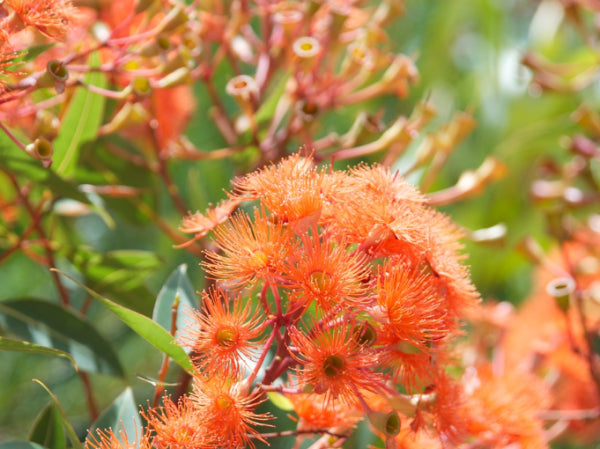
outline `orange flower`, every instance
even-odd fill
[[[306,306],[314,300],[319,308],[326,312],[337,306],[342,306],[347,309],[360,306],[366,302],[364,296],[367,290],[365,282],[368,278],[369,268],[363,256],[350,254],[345,250],[344,246],[330,241],[322,241],[317,237],[302,237],[303,245],[293,252],[287,260],[282,272],[286,278],[286,287],[294,291],[293,295],[295,299],[303,302]]]
[[[354,427],[358,421],[362,420],[363,410],[355,407],[328,400],[325,395],[314,394],[291,394],[286,396],[294,406],[294,410],[298,416],[298,420],[297,429],[301,431],[337,428],[337,433],[342,433],[343,431]]]
[[[352,404],[356,402],[357,394],[360,390],[377,391],[383,376],[373,370],[377,367],[377,357],[375,353],[364,346],[359,344],[352,334],[352,330],[348,325],[317,332],[316,336],[310,337],[294,327],[289,328],[289,335],[293,345],[291,349],[292,357],[302,365],[298,370],[298,379],[300,383],[312,386],[317,394],[325,394],[325,400],[339,399],[346,404]]]
[[[77,9],[72,5],[71,0],[6,0],[6,2],[14,11],[25,25],[35,27],[39,32],[52,39],[58,39],[64,36],[70,24],[75,18]]]
[[[163,402],[163,407],[157,408],[152,408],[146,413],[142,413],[148,422],[148,428],[152,430],[154,435],[152,441],[152,445],[158,449],[196,449],[200,447],[210,447],[212,442],[207,427],[200,410],[190,398],[186,396],[182,397],[176,405],[169,397],[165,396]]]
[[[414,430],[409,427],[404,426],[395,439],[396,449],[444,449],[438,436],[424,429]]]
[[[460,411],[469,433],[478,437],[484,442],[495,447],[505,447],[513,444],[526,448],[544,448],[548,447],[543,434],[542,422],[537,417],[537,413],[548,405],[549,397],[545,387],[541,381],[528,373],[516,371],[506,372],[501,375],[494,375],[489,365],[480,368],[474,373],[465,386],[466,400]]]
[[[258,343],[252,341],[260,336],[263,328],[263,323],[257,313],[251,314],[250,301],[242,299],[238,294],[230,304],[226,293],[218,288],[202,293],[203,303],[200,311],[193,310],[192,315],[192,320],[180,340],[183,344],[192,347],[192,358],[197,368],[210,374],[228,377],[237,377],[241,374],[241,370],[244,360],[251,360],[254,355],[253,351]]]
[[[293,248],[290,230],[280,224],[275,224],[265,216],[264,212],[255,211],[253,223],[246,213],[240,212],[233,216],[230,222],[214,230],[216,244],[223,254],[210,251],[205,252],[208,260],[204,265],[208,273],[218,279],[225,281],[226,285],[235,288],[243,287],[248,284],[253,284],[259,279],[265,280],[277,278],[287,254]]]
[[[427,234],[427,223],[421,219],[424,208],[417,197],[413,198],[410,193],[413,189],[400,179],[394,181],[391,175],[387,180],[391,185],[367,182],[365,171],[359,171],[360,179],[352,177],[340,178],[334,188],[328,191],[327,198],[320,223],[327,226],[329,232],[337,238],[350,240],[359,244],[361,249],[374,254],[380,252],[382,246],[389,242],[403,243],[396,248],[396,252],[404,252],[410,250],[410,246],[422,242]]]
[[[321,191],[325,173],[313,167],[312,159],[305,158],[297,154],[285,159],[276,165],[271,165],[257,172],[252,173],[243,178],[234,181],[234,185],[239,196],[246,199],[259,199],[266,208],[282,222],[295,222],[304,218],[310,218],[318,216],[322,207]]]
[[[129,449],[133,448],[142,449],[150,449],[153,447],[151,441],[149,433],[144,433],[139,441],[129,441],[127,434],[123,429],[118,436],[114,433],[112,429],[104,430],[97,429],[96,435],[90,433],[85,443],[85,449]]]
[[[8,42],[8,38],[7,33],[0,29],[0,75],[10,74],[9,68],[13,67],[17,64],[15,60],[19,54],[12,48]],[[7,85],[5,81],[0,77],[0,94],[4,93],[7,89]]]
[[[406,391],[416,391],[431,383],[435,362],[430,350],[425,352],[403,341],[389,341],[381,351],[380,355],[381,359],[381,365],[389,368],[395,382],[400,383]]]
[[[391,173],[388,168],[377,165],[371,167],[361,164],[356,167],[351,168],[350,172],[357,189],[366,191],[378,197],[382,197],[391,201],[398,201],[402,202],[406,201],[421,204],[425,203],[425,197],[412,185],[399,176],[397,172]]]
[[[188,246],[195,241],[203,237],[219,225],[225,222],[231,215],[240,202],[238,199],[233,198],[222,201],[215,207],[209,207],[204,214],[198,212],[189,215],[182,220],[179,230],[185,233],[191,233],[195,234],[194,238],[182,244],[178,245],[179,248]]]
[[[456,324],[455,321],[463,316],[468,309],[478,304],[480,297],[470,279],[468,267],[462,263],[466,256],[462,252],[463,246],[460,240],[462,233],[448,217],[438,212],[427,209],[421,218],[428,224],[428,240],[422,249],[427,268],[431,271],[431,275],[437,279],[438,288],[441,293],[445,295],[448,325]]]
[[[239,204],[239,200],[230,199],[222,201],[215,207],[208,208],[205,214],[198,213],[191,214],[183,219],[181,226],[179,228],[182,232],[189,233],[193,233],[200,237],[205,235],[217,226],[225,222]]]
[[[264,442],[257,430],[252,426],[263,425],[265,421],[271,418],[269,414],[258,414],[253,411],[261,401],[259,393],[249,394],[238,384],[218,376],[208,380],[196,376],[194,380],[194,386],[191,398],[201,412],[203,425],[205,425],[209,432],[215,447],[236,449],[240,447],[254,447],[251,437],[256,438]]]
[[[390,340],[407,342],[421,350],[426,350],[429,342],[438,341],[446,336],[449,332],[444,323],[445,315],[444,298],[440,295],[432,284],[429,276],[417,265],[404,258],[395,258],[390,260],[378,271],[377,284],[377,302],[385,318],[381,325],[383,333]]]

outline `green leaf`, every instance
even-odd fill
[[[23,339],[39,345],[60,350],[69,353],[82,371],[96,372],[124,377],[124,371],[109,341],[102,336],[91,324],[74,313],[56,304],[37,299],[19,299],[0,302],[0,326],[8,330]]]
[[[5,442],[0,444],[0,449],[47,449],[38,444],[30,441],[11,441]]]
[[[19,57],[25,62],[33,61],[38,56],[47,50],[48,50],[56,45],[56,43],[51,43],[47,44],[37,45],[27,48],[23,55]]]
[[[84,449],[74,429],[67,416],[58,399],[44,383],[37,379],[33,379],[33,381],[39,384],[50,396],[52,400],[62,419],[63,426],[67,429],[67,435],[72,445],[73,449]]]
[[[38,416],[29,434],[29,440],[33,442],[38,443],[49,449],[62,449],[66,448],[66,439],[62,419],[60,412],[53,403],[49,403]]]
[[[69,178],[73,176],[76,168],[81,148],[84,143],[95,139],[103,117],[105,102],[105,97],[91,92],[84,88],[79,88],[75,93],[69,105],[57,137],[53,142],[54,150],[54,166],[57,174]],[[85,75],[85,83],[91,85],[102,88],[106,87],[107,81],[103,73],[98,71],[91,71]],[[91,54],[90,61],[90,67],[96,67],[100,65],[100,55],[96,52]]]
[[[136,402],[131,388],[127,387],[98,418],[90,428],[89,433],[93,433],[98,429],[106,429],[111,428],[116,436],[120,436],[122,430],[127,437],[128,441],[132,442],[143,434],[143,428],[138,406]]]
[[[172,313],[172,308],[176,298],[178,298],[176,329],[182,329],[186,325],[185,314],[195,308],[195,296],[193,287],[187,275],[187,264],[182,264],[175,269],[161,289],[159,293],[155,304],[152,319],[168,331],[171,332]]]
[[[260,123],[270,120],[273,116],[280,99],[285,95],[285,91],[288,80],[290,76],[288,72],[280,78],[270,94],[263,102],[260,106],[255,115],[255,122]]]
[[[292,402],[281,393],[271,391],[266,393],[270,401],[278,408],[285,411],[289,411],[294,410],[294,406]]]
[[[40,354],[45,354],[68,358],[72,363],[76,371],[79,369],[73,357],[68,353],[60,350],[39,345],[25,341],[11,339],[0,336],[0,350],[18,352],[24,352]]]
[[[135,332],[156,348],[167,355],[189,373],[193,373],[193,366],[188,356],[182,348],[176,344],[174,338],[162,327],[151,319],[141,314],[122,306],[111,300],[103,296],[61,271],[53,268],[52,271],[56,271],[74,282],[100,301],[110,310],[114,313]]]
[[[98,253],[90,248],[80,246],[70,258],[75,266],[82,274],[85,282],[90,288],[118,297],[121,304],[129,308],[146,315],[151,314],[153,296],[147,289],[144,284],[149,275],[153,273],[160,265],[160,259],[154,253],[136,250],[118,250],[102,253]]]
[[[55,197],[59,197],[70,198],[86,204],[90,204],[89,199],[81,192],[76,184],[66,181],[50,170],[43,168],[40,162],[29,157],[12,142],[7,142],[4,133],[0,132],[0,166],[9,171],[17,175],[25,178],[36,185],[45,187],[52,191]]]

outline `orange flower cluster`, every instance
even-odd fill
[[[445,374],[450,361],[447,342],[458,332],[459,320],[479,299],[461,255],[460,231],[447,217],[427,207],[425,199],[415,188],[385,167],[361,165],[344,172],[316,167],[312,158],[295,155],[234,181],[234,190],[229,199],[204,215],[196,214],[184,219],[185,230],[202,236],[213,230],[215,248],[206,252],[205,269],[218,286],[203,294],[203,311],[193,314],[194,322],[179,340],[191,349],[200,376],[208,375],[229,380],[260,395],[272,390],[285,394],[299,418],[298,431],[348,436],[355,423],[366,416],[374,430],[392,443],[400,428],[401,420],[410,421],[414,432],[430,429],[445,441],[462,432],[444,425],[454,397],[442,397],[443,392],[459,390],[458,384]],[[222,213],[244,203],[253,204],[253,211]],[[416,400],[424,394],[429,400]]]
[[[545,381],[550,391],[551,410],[545,413],[545,418],[559,429],[557,436],[565,435],[586,442],[596,441],[600,424],[600,360],[597,344],[600,333],[600,254],[598,250],[600,235],[596,216],[592,216],[588,226],[581,226],[572,236],[571,240],[563,243],[562,254],[553,260],[567,262],[564,268],[561,263],[550,261],[537,274],[537,288],[516,315],[507,333],[505,345],[507,367],[511,369],[526,370]]]

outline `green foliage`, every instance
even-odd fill
[[[135,332],[155,347],[165,354],[170,357],[186,371],[192,372],[192,365],[190,360],[187,355],[181,347],[175,344],[173,336],[162,327],[151,319],[146,316],[120,305],[113,301],[94,291],[90,288],[76,281],[65,274],[61,273],[73,281],[102,303],[117,316]]]
[[[55,404],[49,403],[39,414],[34,423],[29,435],[29,441],[39,444],[49,449],[62,449],[66,447],[66,436],[64,431],[62,417]]]
[[[26,298],[0,302],[0,327],[16,335],[25,340],[39,345],[57,349],[70,354],[81,371],[96,372],[124,377],[124,370],[110,343],[87,322],[74,313],[58,305],[43,300]]]
[[[61,127],[61,131],[54,142],[55,154],[54,162],[56,173],[67,178],[71,178],[75,175],[82,145],[86,142],[96,139],[98,129],[102,121],[105,104],[105,97],[84,89],[77,91],[69,106]],[[108,85],[105,75],[98,71],[90,71],[84,79],[84,83],[104,89]],[[90,56],[90,67],[97,67],[100,62],[100,55],[96,52]]]
[[[160,290],[154,306],[152,319],[159,324],[166,330],[171,332],[173,313],[176,313],[175,329],[182,329],[186,323],[185,315],[196,308],[196,303],[194,290],[190,281],[187,275],[187,265],[183,264],[177,267]]]
[[[43,354],[64,357],[70,360],[77,371],[78,368],[74,358],[69,353],[50,347],[43,346],[25,341],[2,337],[0,337],[0,350],[5,351],[22,352],[34,354]]]
[[[134,396],[132,389],[128,387],[118,396],[114,400],[102,413],[89,429],[89,434],[92,435],[98,430],[112,429],[115,435],[120,435],[121,431],[127,436],[129,441],[134,441],[137,436],[142,434],[142,421],[138,411],[139,408]]]

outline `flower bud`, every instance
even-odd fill
[[[381,81],[385,88],[393,90],[399,95],[403,95],[407,89],[407,82],[416,82],[418,77],[418,72],[414,63],[410,58],[404,55],[397,55],[383,75]]]
[[[281,27],[283,38],[285,42],[289,42],[296,33],[299,27],[302,22],[303,17],[303,13],[297,9],[293,9],[289,8],[278,11],[273,15],[273,19],[277,26]]]
[[[478,229],[471,232],[470,235],[470,239],[474,242],[486,244],[500,247],[504,247],[506,243],[507,228],[504,223],[500,223],[491,227]]]
[[[565,312],[568,310],[571,296],[576,287],[574,279],[566,276],[564,277],[555,278],[546,285],[546,292],[555,299],[557,304],[561,311]]]
[[[309,71],[314,68],[318,60],[318,57],[321,52],[321,45],[317,39],[309,36],[304,36],[295,40],[292,46],[294,55],[300,66],[303,71]]]
[[[180,85],[189,83],[191,79],[190,74],[190,70],[186,67],[181,67],[176,70],[170,73],[155,83],[157,88],[168,88],[175,87]]]
[[[114,116],[111,121],[101,127],[98,132],[99,135],[106,135],[111,134],[128,127],[142,123],[148,119],[148,113],[140,103],[134,103],[127,102],[123,106]]]
[[[33,142],[29,144],[25,147],[25,152],[30,156],[41,161],[44,168],[49,168],[52,163],[53,148],[51,144],[46,138],[40,137]]]
[[[132,79],[130,86],[132,90],[136,95],[141,97],[149,95],[152,91],[152,87],[149,80],[144,77],[136,77]]]
[[[163,33],[167,32],[172,31],[183,25],[187,23],[189,19],[189,15],[187,14],[185,10],[180,7],[175,7],[169,11],[160,24],[159,28]]]
[[[347,48],[345,57],[342,63],[342,67],[341,69],[342,73],[351,73],[362,68],[371,71],[375,68],[375,58],[373,52],[362,42],[352,42]]]
[[[149,9],[158,3],[158,0],[136,0],[135,3],[135,14],[139,14]]]
[[[370,141],[384,130],[384,127],[379,117],[374,115],[368,114],[365,112],[361,112],[354,121],[349,131],[343,135],[341,139],[343,147],[350,147]]]
[[[329,27],[330,34],[333,38],[337,40],[343,29],[346,21],[349,16],[349,11],[348,7],[340,2],[333,2],[329,4],[331,13],[331,22]]]
[[[258,85],[255,80],[255,79],[247,75],[239,75],[229,80],[226,86],[226,92],[233,97],[244,111],[252,110],[255,103],[258,97]]]
[[[231,43],[231,49],[234,54],[241,60],[246,63],[251,64],[255,57],[254,51],[249,43],[245,38],[240,35],[237,35],[232,38]]]
[[[50,111],[45,109],[41,109],[36,112],[36,136],[43,136],[51,140],[51,139],[55,138],[57,134],[60,127],[60,120]]]
[[[391,411],[387,413],[376,411],[372,411],[367,414],[368,419],[371,424],[377,431],[382,432],[386,436],[395,436],[400,432],[401,428],[401,421],[399,416],[396,411]]]
[[[318,115],[320,111],[320,108],[318,104],[309,100],[305,100],[300,102],[296,106],[296,111],[299,117],[305,122],[312,122]]]
[[[65,88],[65,84],[69,77],[69,72],[62,62],[56,60],[52,60],[47,63],[46,70],[37,81],[38,87],[54,87],[58,93],[63,93]]]
[[[373,345],[377,339],[377,333],[374,327],[369,323],[365,321],[365,322],[360,323],[353,328],[353,335],[357,342],[362,346],[369,347]]]
[[[140,50],[139,55],[146,57],[151,57],[168,51],[173,47],[168,37],[165,33],[159,33],[155,39],[149,42],[143,46]]]

